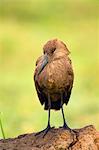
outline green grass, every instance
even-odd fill
[[[0,114],[0,127],[3,139],[5,139],[5,135],[3,126],[1,118],[1,112]]]
[[[55,37],[56,37],[64,41],[71,52],[71,56],[73,64],[74,69],[75,77],[74,85],[71,98],[69,103],[67,107],[64,106],[65,110],[65,114],[69,125],[73,128],[78,128],[89,124],[93,124],[99,130],[99,104],[98,100],[99,94],[99,77],[98,79],[99,71],[99,46],[98,41],[99,37],[97,10],[97,1],[90,0],[84,1],[68,1],[62,0],[56,1],[43,0],[42,2],[36,1],[31,0],[25,4],[21,2],[21,6],[19,1],[18,5],[12,1],[7,1],[9,2],[8,6],[7,3],[0,5],[2,8],[0,15],[0,81],[0,110],[3,114],[4,119],[3,124],[6,137],[11,137],[16,136],[23,133],[31,132],[35,132],[45,127],[47,123],[47,111],[43,111],[43,106],[40,105],[36,92],[34,85],[33,79],[33,75],[35,67],[35,62],[38,56],[42,54],[42,48],[46,41]],[[62,125],[62,121],[61,112],[51,112],[51,124],[58,126]],[[2,137],[1,131],[0,133],[0,137]]]

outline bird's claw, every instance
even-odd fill
[[[39,134],[44,132],[43,137],[44,138],[46,134],[47,134],[49,130],[53,129],[55,127],[46,126],[48,127],[43,130],[35,134],[35,136],[39,135]]]
[[[46,128],[44,132],[43,137],[44,138],[46,134],[47,134],[49,130],[55,128],[53,127],[50,127]]]
[[[63,129],[71,131],[69,132],[74,132],[75,134],[79,134],[77,133],[79,132],[74,129],[69,128],[67,125],[68,124],[65,124],[62,126],[58,128],[63,128]]]
[[[58,127],[61,128],[65,129],[70,130],[70,129],[66,123],[63,124],[65,125]]]
[[[67,124],[65,124],[62,126],[58,128],[64,128],[62,129],[69,130],[71,133],[72,131],[72,129],[70,127],[69,128]]]

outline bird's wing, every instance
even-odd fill
[[[46,100],[46,96],[43,91],[39,85],[37,81],[35,81],[35,85],[38,96],[41,104],[43,105]]]
[[[74,75],[72,67],[72,63],[69,57],[68,60],[69,63],[67,67],[68,77],[68,85],[66,86],[65,95],[64,93],[65,97],[63,97],[67,100],[65,100],[66,106],[68,104],[71,93],[73,85],[74,77]]]
[[[37,93],[39,99],[41,104],[43,105],[46,99],[46,95],[44,93],[42,88],[40,87],[38,82],[37,79],[39,67],[42,62],[43,56],[41,56],[37,59],[36,64],[36,68],[34,74],[34,80]]]
[[[67,105],[69,101],[71,93],[72,87],[73,86],[70,87],[69,85],[68,88],[65,93],[64,96],[64,101],[66,104]]]

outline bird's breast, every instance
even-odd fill
[[[61,59],[53,61],[49,63],[48,63],[44,69],[41,73],[38,78],[40,87],[44,88],[51,91],[51,90],[55,92],[57,92],[61,90],[69,84],[68,82],[69,82],[68,66],[68,61],[65,59]]]

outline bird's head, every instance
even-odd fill
[[[43,53],[51,56],[57,51],[61,51],[59,50],[64,51],[66,51],[64,52],[68,55],[70,53],[65,44],[61,41],[57,39],[54,39],[49,41],[44,45],[43,49]]]
[[[68,54],[70,53],[65,44],[61,41],[57,39],[54,39],[49,41],[44,45],[43,50],[44,55],[43,55],[41,60],[42,60],[38,73],[38,75],[39,75],[48,63],[54,60],[59,59],[62,55],[63,57],[65,53],[65,57],[66,55],[70,55]]]

